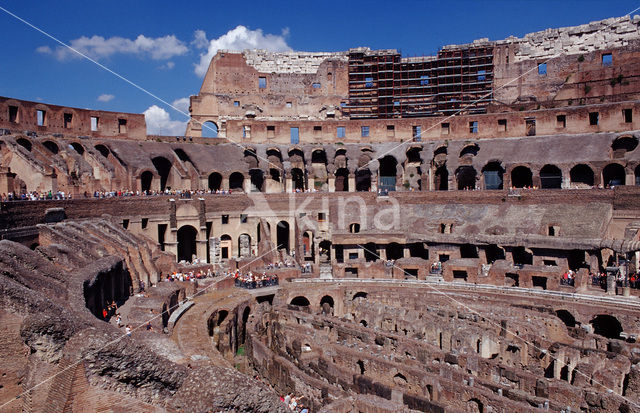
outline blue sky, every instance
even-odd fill
[[[218,47],[257,45],[264,48],[316,51],[338,51],[361,46],[398,49],[405,55],[432,55],[443,45],[465,43],[484,37],[496,40],[553,27],[571,26],[625,14],[640,6],[640,1],[448,1],[354,1],[332,2],[300,1],[159,1],[69,1],[41,2],[0,0],[1,6],[62,41],[78,46],[101,63],[162,98],[184,108],[187,96],[198,93],[208,56]],[[0,10],[0,95],[76,107],[141,113],[156,105],[149,115],[156,130],[150,132],[183,134],[185,117],[90,62],[59,49],[55,42]]]

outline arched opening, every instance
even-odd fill
[[[251,239],[250,235],[244,233],[238,236],[238,256],[242,258],[246,258],[251,256],[252,255],[251,250]]]
[[[607,338],[618,339],[620,338],[620,333],[622,333],[623,329],[618,319],[610,315],[601,314],[593,318],[590,322],[594,329],[594,333],[603,336]]]
[[[361,360],[358,360],[357,362],[358,370],[360,374],[360,375],[364,375],[366,370],[364,364],[365,363]]]
[[[43,146],[52,153],[54,154],[58,154],[59,152],[59,148],[58,146],[55,142],[51,141],[48,140],[48,141],[43,142]]]
[[[349,172],[347,168],[339,168],[335,173],[335,192],[345,191],[349,191],[349,181],[348,183]]]
[[[255,149],[251,148],[248,148],[244,150],[244,160],[248,165],[248,169],[253,169],[258,168],[258,164],[259,164]]]
[[[229,188],[230,190],[241,191],[243,190],[244,181],[244,177],[242,173],[238,172],[235,172],[230,175],[229,180]]]
[[[579,187],[593,187],[594,183],[594,174],[592,169],[588,166],[584,164],[579,164],[570,169],[570,181],[572,185]]]
[[[542,189],[560,189],[562,185],[562,173],[560,169],[555,165],[547,164],[541,168],[540,173],[540,181]]]
[[[191,262],[193,258],[196,254],[196,245],[197,231],[194,227],[189,225],[185,225],[179,229],[177,234],[178,244],[178,261],[184,261]]]
[[[288,221],[280,221],[277,225],[277,235],[276,233],[277,241],[277,249],[283,249],[289,252],[289,235],[290,229]]]
[[[472,144],[464,147],[461,151],[459,157],[461,158],[465,156],[466,155],[475,156],[478,154],[479,150],[479,146],[476,144]]]
[[[97,144],[99,145],[95,145],[94,147],[103,157],[108,158],[108,156],[110,152],[108,148],[104,145],[102,144]]]
[[[218,136],[218,128],[217,124],[211,121],[207,121],[202,124],[202,131],[201,136],[204,138],[217,138]]]
[[[364,327],[366,328],[368,325],[367,321],[363,319],[358,322]]]
[[[214,172],[208,176],[208,187],[210,191],[218,191],[218,190],[222,189],[222,176],[220,173]]]
[[[387,245],[385,249],[387,261],[388,260],[395,260],[399,259],[403,257],[403,249],[401,245],[397,243],[393,242],[388,244]]]
[[[456,174],[456,178],[458,190],[471,190],[475,189],[476,185],[476,177],[477,171],[471,166],[462,166],[457,169]]]
[[[379,259],[379,257],[376,244],[371,242],[364,245],[364,253],[365,261],[368,262],[374,262]]]
[[[410,257],[421,258],[427,260],[429,257],[429,252],[427,248],[425,248],[425,243],[421,242],[416,242],[408,245],[409,247],[409,251]]]
[[[167,188],[167,183],[169,175],[172,165],[170,161],[164,157],[156,157],[151,160],[158,173],[160,177],[160,190],[163,191]]]
[[[220,241],[221,259],[227,259],[231,257],[232,242],[231,237],[227,234],[225,234],[220,237]]]
[[[638,139],[634,137],[624,136],[625,137],[620,137],[614,140],[611,147],[614,152],[615,157],[615,153],[621,151],[620,155],[622,155],[622,157],[625,152],[629,152],[635,150],[638,145]]]
[[[406,386],[407,382],[407,381],[406,377],[402,374],[400,373],[398,373],[394,375],[393,380],[395,384],[402,386]]]
[[[514,247],[512,253],[514,265],[533,265],[533,254],[525,249],[525,247],[520,246],[518,247]]]
[[[252,169],[249,171],[251,186],[251,192],[262,192],[264,183],[264,172],[260,169]]]
[[[486,164],[482,171],[484,179],[484,188],[487,190],[499,190],[503,189],[503,176],[505,171],[502,167],[499,162],[495,161]]]
[[[371,171],[367,168],[362,169],[357,169],[355,175],[356,191],[362,192],[365,191],[370,191],[371,187]]]
[[[379,160],[380,167],[379,172],[379,181],[378,190],[382,192],[396,191],[397,161],[392,155],[387,155]]]
[[[70,145],[70,147],[74,149],[79,155],[83,155],[85,151],[84,147],[79,143],[77,142],[72,142]]]
[[[617,163],[613,163],[608,165],[604,168],[602,173],[603,181],[605,187],[609,187],[625,185],[625,171],[624,167]]]
[[[320,306],[321,308],[322,314],[331,315],[333,315],[334,307],[334,299],[330,296],[328,295],[324,295],[326,296],[323,296],[320,302]]]
[[[29,248],[32,250],[34,250],[40,245],[36,242],[35,242],[31,244]]]
[[[281,174],[279,169],[274,168],[270,168],[269,170],[269,174],[271,179],[276,182],[281,182]]]
[[[249,317],[251,311],[250,307],[246,306],[243,312],[242,318],[241,339],[241,344],[245,344],[246,336],[246,327]]]
[[[298,168],[292,168],[291,173],[291,177],[293,185],[293,190],[296,191],[304,191],[305,189],[305,175],[302,169]]]
[[[436,190],[448,190],[448,172],[447,167],[443,165],[436,169],[435,174],[434,186]]]
[[[518,166],[511,171],[511,186],[517,188],[527,188],[533,186],[532,179],[532,172],[528,167],[524,166]]]
[[[420,147],[412,147],[406,152],[407,162],[408,163],[420,164],[422,163],[421,152],[422,148]]]
[[[321,164],[327,165],[327,157],[325,151],[322,149],[317,149],[312,152],[312,163]]]
[[[28,151],[31,152],[32,148],[32,143],[28,139],[22,138],[18,138],[16,141],[16,143],[23,147]]]
[[[569,311],[562,309],[561,310],[557,310],[555,313],[558,318],[568,327],[574,327],[576,326],[576,322],[575,318]]]
[[[149,171],[143,171],[141,175],[141,189],[144,193],[145,192],[151,191],[153,178],[153,173]]]
[[[352,233],[359,233],[360,231],[360,224],[358,223],[353,223],[349,225],[349,232]]]
[[[309,301],[306,297],[302,296],[297,296],[291,300],[289,304],[292,305],[300,307],[307,307],[311,306]]]
[[[368,293],[360,291],[360,292],[355,293],[352,300],[361,299],[365,299],[368,297]]]
[[[470,413],[484,413],[484,409],[483,404],[479,399],[474,398],[469,400],[468,400],[466,404],[465,412]]]

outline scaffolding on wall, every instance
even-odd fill
[[[461,114],[486,113],[486,106],[492,99],[493,67],[493,45],[445,48],[435,57],[402,58],[396,50],[385,50],[371,51],[367,49],[352,49],[349,53],[349,102],[342,108],[351,118],[404,118],[449,115],[464,109]]]

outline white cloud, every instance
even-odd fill
[[[162,60],[187,53],[188,47],[173,35],[155,38],[147,37],[141,34],[134,40],[116,36],[108,38],[95,35],[91,37],[83,36],[77,39],[72,40],[69,44],[71,47],[88,56],[95,59],[107,58],[115,54],[131,54],[141,56],[149,56],[155,60]],[[75,51],[63,46],[57,46],[54,51],[48,46],[41,46],[36,49],[37,52],[52,55],[57,59],[61,61],[71,58],[76,58],[81,57]]]
[[[188,114],[189,113],[190,99],[189,97],[185,97],[174,100],[172,103],[172,106],[181,111]]]
[[[114,99],[115,96],[112,94],[101,94],[97,99],[98,101],[103,102],[108,102]]]
[[[200,76],[204,76],[211,60],[218,50],[226,49],[229,50],[241,51],[245,49],[264,49],[277,52],[292,51],[292,48],[287,44],[286,39],[289,33],[288,29],[284,29],[281,35],[267,34],[263,34],[262,29],[251,30],[244,26],[240,25],[216,39],[207,40],[205,32],[201,30],[196,31],[194,35],[195,39],[192,43],[197,47],[204,48],[208,41],[207,52],[201,54],[199,63],[194,64],[195,68],[195,73]]]
[[[187,121],[172,120],[169,113],[166,110],[155,105],[151,105],[144,113],[147,127],[147,133],[151,135],[157,135],[180,136],[184,135],[186,130]]]

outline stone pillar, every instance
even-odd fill
[[[348,178],[348,192],[355,192],[356,190],[356,185],[355,176],[353,173],[349,173]]]
[[[377,174],[372,174],[371,177],[371,189],[373,192],[377,192],[378,185],[378,178]]]
[[[217,237],[211,237],[209,240],[209,248],[210,262],[213,264],[218,264],[222,261],[221,260],[220,239]]]
[[[250,193],[251,191],[251,181],[250,176],[248,176],[244,179],[243,184],[243,188],[245,193]]]
[[[201,261],[202,261],[206,262],[207,252],[207,242],[206,238],[203,240],[196,240],[196,257]]]
[[[309,177],[307,181],[307,189],[310,189],[308,190],[313,191],[315,188],[315,178],[313,177]]]
[[[222,180],[221,184],[222,188],[220,189],[229,191],[229,185],[230,185],[229,181],[229,177],[223,177]]]
[[[294,192],[293,191],[293,183],[292,178],[288,177],[285,180],[285,192],[290,193]]]
[[[328,191],[331,192],[335,192],[335,176],[334,174],[330,174],[328,177]]]

